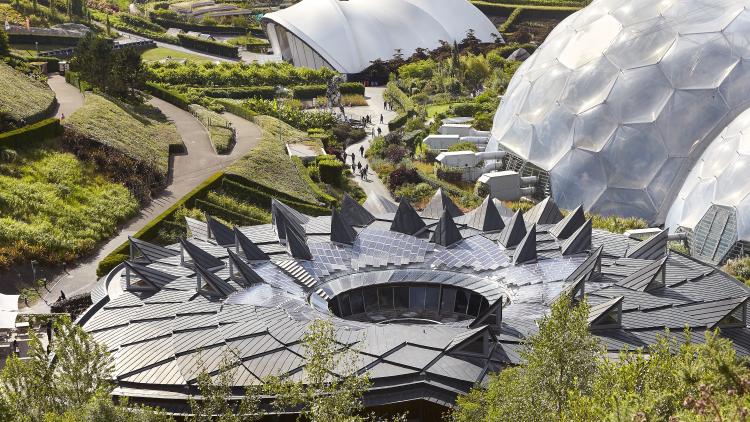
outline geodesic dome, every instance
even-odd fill
[[[657,223],[663,222],[685,176],[706,147],[730,121],[746,108],[750,87],[750,13],[747,0],[599,0],[564,20],[516,73],[496,114],[489,148],[505,149],[550,173],[550,187],[555,200],[563,207],[571,209],[582,203],[586,209],[599,213],[642,217]]]
[[[736,230],[736,240],[750,241],[750,183],[746,183],[750,180],[750,110],[746,110],[733,121],[713,140],[689,173],[667,215],[666,225],[674,230],[680,228],[694,230],[712,206],[722,207],[734,215]]]

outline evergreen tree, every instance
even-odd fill
[[[0,29],[0,57],[7,56],[10,54],[10,48],[9,39],[7,33],[2,29]]]

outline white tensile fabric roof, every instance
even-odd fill
[[[12,295],[0,294],[0,329],[11,329],[15,328],[15,324],[18,313],[18,303],[19,295]]]
[[[378,59],[386,60],[392,57],[397,48],[407,57],[420,48],[438,48],[440,40],[450,42],[463,40],[470,29],[474,30],[476,37],[485,42],[494,41],[493,35],[499,32],[482,12],[465,0],[304,0],[286,9],[264,15],[267,19],[287,29],[314,49],[338,71],[344,73],[358,73],[368,67],[371,61]]]

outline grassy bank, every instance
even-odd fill
[[[28,124],[32,123],[46,117],[55,99],[54,93],[44,82],[33,79],[17,71],[0,61],[0,131],[3,131],[3,121],[19,122],[23,120]]]
[[[190,111],[203,125],[207,129],[211,141],[217,154],[225,154],[229,153],[235,141],[235,130],[227,120],[218,113],[217,113],[195,104],[189,106]]]
[[[115,149],[134,159],[148,164],[166,175],[168,168],[170,145],[181,145],[182,141],[173,124],[167,122],[165,118],[149,107],[145,106],[137,108],[98,94],[86,93],[84,105],[66,120],[66,127],[72,128],[83,135]]]

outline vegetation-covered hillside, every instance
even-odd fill
[[[0,61],[0,131],[19,126],[24,122],[28,124],[38,121],[47,116],[51,109],[55,100],[54,94],[45,82],[34,79],[17,71]]]

